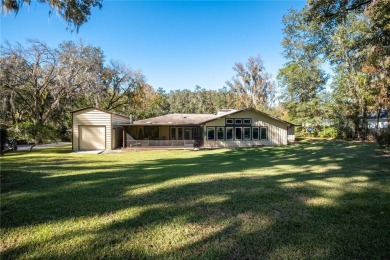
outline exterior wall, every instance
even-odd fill
[[[114,114],[112,114],[112,126],[115,128],[112,128],[112,149],[113,149],[124,146],[123,145],[123,128],[119,125],[128,124],[130,123],[130,118],[127,117]]]
[[[161,126],[160,129],[160,139],[163,140],[168,140],[170,139],[169,126]]]
[[[112,114],[112,124],[115,125],[128,124],[130,123],[130,119],[127,117],[114,114]]]
[[[295,140],[295,128],[294,126],[290,126],[288,129],[287,133],[288,135],[288,142],[294,142]]]
[[[111,123],[111,114],[95,109],[89,109],[83,110],[73,113],[73,122],[72,131],[73,135],[72,139],[73,145],[73,150],[75,151],[79,150],[79,126],[88,125],[105,126],[106,130],[106,149],[111,150],[111,128],[112,130]]]
[[[123,131],[122,127],[115,127],[117,128],[112,128],[112,149],[119,148],[117,147],[122,147],[123,143]]]
[[[206,123],[203,128],[203,147],[247,147],[263,145],[287,145],[287,124],[261,114],[256,112],[252,110],[247,110],[249,111],[245,111],[231,115]],[[225,127],[225,118],[249,118],[253,120],[250,126],[255,127],[267,127],[267,140],[207,140],[207,127],[213,127],[211,126],[219,127]]]

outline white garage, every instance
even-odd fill
[[[78,110],[72,112],[72,150],[75,151],[100,150],[111,150],[122,146],[122,129],[121,124],[129,123],[129,118],[125,116],[91,107]]]

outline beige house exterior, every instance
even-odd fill
[[[129,118],[122,115],[117,114],[91,107],[78,110],[72,112],[72,151],[99,150],[109,150],[122,147],[123,139],[123,129],[121,125],[125,123],[129,123]]]
[[[290,142],[295,142],[295,124],[282,120],[252,108],[239,110],[227,109],[220,110],[217,114],[172,114],[136,121],[129,125],[123,127],[126,134],[126,147],[140,146],[197,147],[205,148],[228,147],[248,147],[265,146],[286,145]]]
[[[264,146],[287,145],[289,141],[295,141],[294,130],[294,125],[285,121],[273,117],[254,109],[245,109],[205,123],[204,127],[204,133],[203,137],[204,147],[243,147]],[[210,131],[212,131],[215,127],[215,137],[209,136]]]
[[[252,108],[239,110],[227,109],[220,110],[217,114],[172,114],[131,122],[128,117],[94,108],[87,108],[73,112],[73,150],[108,150],[122,147],[141,148],[145,147],[150,148],[186,148],[249,147],[286,145],[295,141],[294,124],[277,118]]]

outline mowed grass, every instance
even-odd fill
[[[1,158],[1,235],[0,242],[1,258],[114,258],[235,259],[240,258],[295,259],[299,258],[330,259],[390,259],[390,158],[375,155],[377,147],[374,143],[355,143],[336,141],[305,141],[293,146],[240,149],[223,149],[200,151],[146,151],[99,155],[70,154],[70,147],[12,153],[7,154]]]

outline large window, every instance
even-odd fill
[[[159,138],[159,127],[157,126],[145,126],[144,129],[144,134],[145,132],[144,138],[146,138],[150,140],[158,140]]]
[[[223,127],[217,127],[217,140],[223,140],[225,139],[224,132],[225,128]]]
[[[262,140],[266,140],[267,138],[267,128],[263,127],[261,129],[261,135],[260,136]]]
[[[226,127],[226,140],[233,140],[233,127]]]
[[[255,140],[259,140],[259,129],[258,127],[254,127],[253,129],[252,127],[252,139]]]
[[[237,127],[227,127],[219,126],[217,127],[206,127],[206,136],[207,140],[224,140],[228,141],[237,140],[268,140],[268,127],[251,127],[247,126]],[[186,140],[191,134],[189,130],[187,134],[187,128],[184,128],[184,133]],[[179,136],[179,129],[177,129],[177,133]],[[195,135],[194,133],[193,131],[193,135]]]
[[[183,127],[182,129],[181,127],[177,129],[178,133],[178,140],[182,140],[183,138]]]
[[[215,127],[207,127],[207,140],[215,140]]]
[[[192,140],[193,138],[192,139],[193,134],[192,132],[192,128],[190,128],[186,127],[184,130],[184,139],[187,140]]]
[[[177,128],[171,128],[171,138],[169,139],[173,140],[177,140],[176,131]]]
[[[242,129],[240,127],[236,127],[235,130],[235,140],[241,140],[242,138]]]
[[[247,140],[251,140],[251,128],[249,127],[244,127],[243,130],[244,134],[243,136],[244,138],[242,139]]]
[[[171,127],[170,130],[170,139],[173,140],[193,140],[199,138],[199,134],[198,129],[197,127]]]

